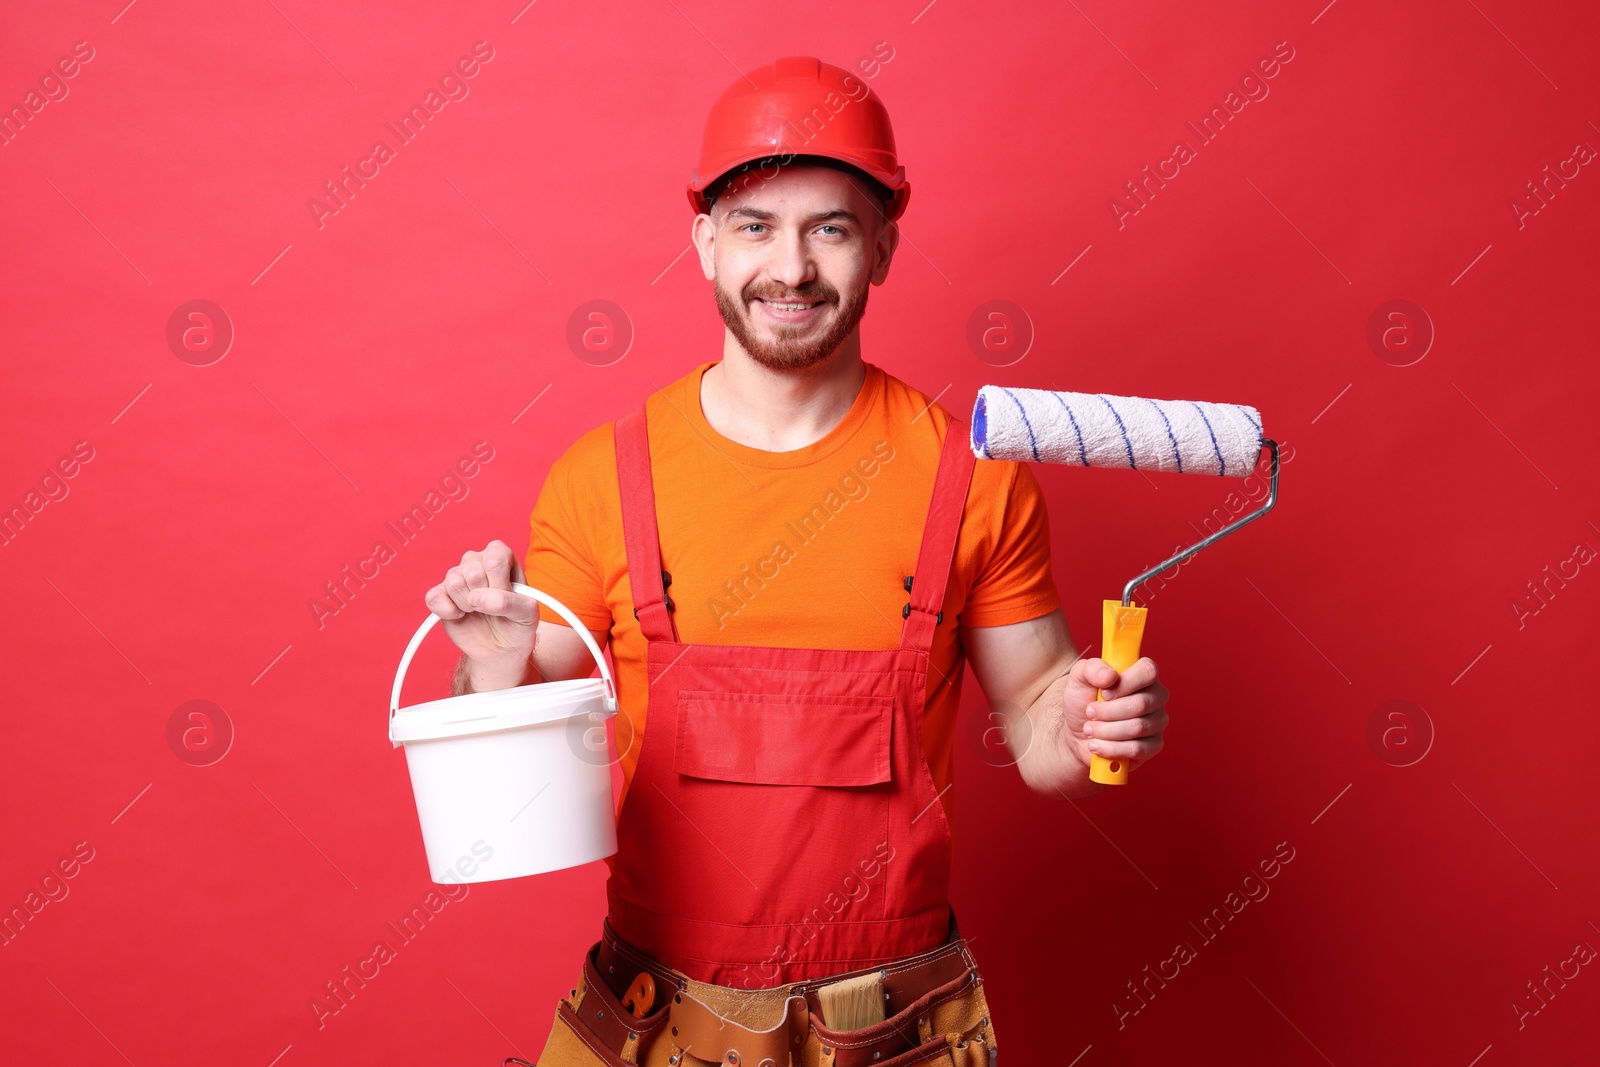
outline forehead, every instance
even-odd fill
[[[860,180],[845,172],[829,167],[804,164],[791,164],[779,167],[774,175],[772,166],[756,168],[734,179],[724,193],[717,198],[716,207],[725,212],[743,206],[781,213],[785,210],[812,210],[819,206],[858,208],[871,202],[861,188]]]

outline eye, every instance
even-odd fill
[[[739,228],[744,231],[747,231],[754,227],[764,226],[764,224],[756,223],[749,223]]]
[[[819,229],[828,230],[832,230],[838,233],[843,233],[844,231],[834,224],[825,224]]]

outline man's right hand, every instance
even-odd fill
[[[457,691],[467,691],[461,686],[463,671],[472,692],[506,688],[527,683],[537,636],[538,602],[511,589],[511,583],[523,581],[520,563],[508,545],[495,539],[481,551],[466,551],[459,565],[449,569],[442,582],[426,592],[425,602],[430,611],[439,616],[446,633],[465,656],[457,677]]]

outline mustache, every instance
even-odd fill
[[[757,298],[772,302],[810,302],[821,300],[830,303],[838,303],[838,292],[830,287],[818,287],[811,291],[785,292],[759,291],[749,288],[745,290],[745,303]]]

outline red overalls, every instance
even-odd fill
[[[744,988],[767,988],[895,960],[943,944],[950,928],[951,831],[924,754],[922,726],[932,645],[974,463],[964,423],[953,419],[947,427],[898,648],[875,650],[806,649],[680,643],[664,588],[645,413],[642,406],[616,422],[614,431],[631,596],[647,642],[648,704],[641,752],[618,823],[618,847],[607,889],[610,923],[620,937],[694,980]]]

